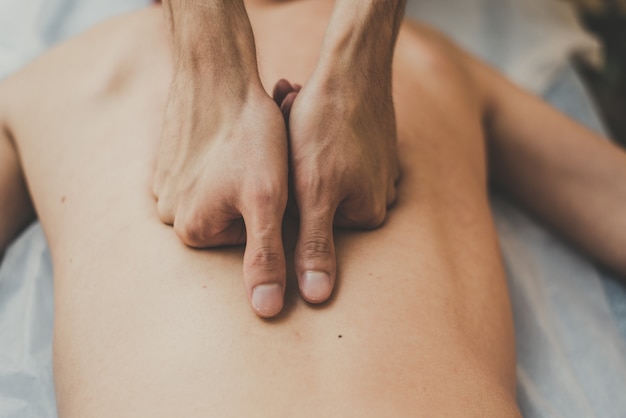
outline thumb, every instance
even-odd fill
[[[333,236],[333,223],[335,208],[312,208],[304,204],[302,207],[307,209],[302,209],[300,215],[300,227],[295,257],[296,271],[302,296],[311,303],[321,303],[326,301],[330,296],[334,287],[336,275],[336,260]]]
[[[275,317],[283,308],[286,277],[285,257],[282,240],[282,214],[277,211],[271,211],[264,208],[262,212],[252,213],[247,216],[243,214],[246,225],[247,241],[244,257],[244,280],[252,308],[260,316],[266,318]]]
[[[284,79],[280,79],[276,84],[273,91],[273,97],[275,101],[280,108],[284,118],[287,123],[290,115],[291,109],[296,98],[302,87],[301,85],[297,84],[292,84],[288,81]]]

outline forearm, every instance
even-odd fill
[[[258,73],[255,44],[251,25],[242,0],[198,0],[193,2],[185,0],[165,0],[162,5],[171,34],[175,61],[176,72],[215,88],[224,87],[228,90],[227,97],[245,95],[251,86],[257,87],[261,85]]]
[[[492,139],[490,148],[493,180],[523,205],[595,258],[626,277],[626,152],[571,120],[538,99],[509,86],[500,92],[491,120]]]
[[[325,37],[318,66],[321,71],[327,74],[334,74],[345,75],[358,81],[391,83],[391,69],[395,44],[404,13],[406,0],[337,0]]]

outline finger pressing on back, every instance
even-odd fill
[[[282,239],[282,220],[284,212],[284,206],[281,211],[268,207],[258,207],[255,212],[244,213],[244,220],[246,224],[247,236],[247,242],[244,257],[244,280],[250,302],[254,311],[261,317],[270,318],[279,314],[283,307],[286,276],[286,265]]]
[[[301,205],[300,214],[300,226],[298,239],[296,247],[295,265],[301,293],[305,300],[311,303],[321,303],[327,300],[332,293],[336,279],[336,259],[333,232],[333,220],[336,207],[330,208],[323,208]]]

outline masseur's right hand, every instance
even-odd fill
[[[249,300],[255,312],[262,317],[273,317],[281,311],[283,305],[286,271],[281,228],[287,201],[288,177],[287,137],[283,116],[271,97],[263,89],[258,74],[252,32],[242,1],[211,1],[211,9],[190,1],[164,1],[166,15],[171,24],[174,48],[175,71],[167,105],[154,184],[154,193],[158,201],[158,214],[162,221],[173,226],[180,239],[189,246],[199,248],[246,244],[243,275]],[[222,42],[212,42],[217,37]]]

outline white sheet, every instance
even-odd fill
[[[626,417],[626,397],[621,396],[626,385],[626,349],[598,272],[591,264],[504,201],[495,199],[493,205],[509,277],[516,325],[518,357],[519,402],[526,417]],[[441,28],[461,43],[499,67],[525,87],[538,91],[549,85],[573,51],[597,57],[597,44],[581,30],[572,18],[571,10],[558,0],[410,0],[408,13]],[[52,272],[47,246],[40,226],[35,224],[9,250],[0,269],[0,417],[56,417],[50,358],[52,314]],[[148,0],[0,0],[0,77],[8,74],[24,64],[53,44],[109,16],[146,5]],[[591,114],[583,95],[568,97],[561,91],[558,96],[582,105],[575,113],[580,117]]]
[[[558,72],[572,55],[577,55],[598,66],[602,63],[601,49],[597,40],[582,30],[571,5],[563,0],[408,0],[407,14],[415,19],[424,21],[440,29],[458,43],[501,70],[520,85],[537,93],[544,91]]]

